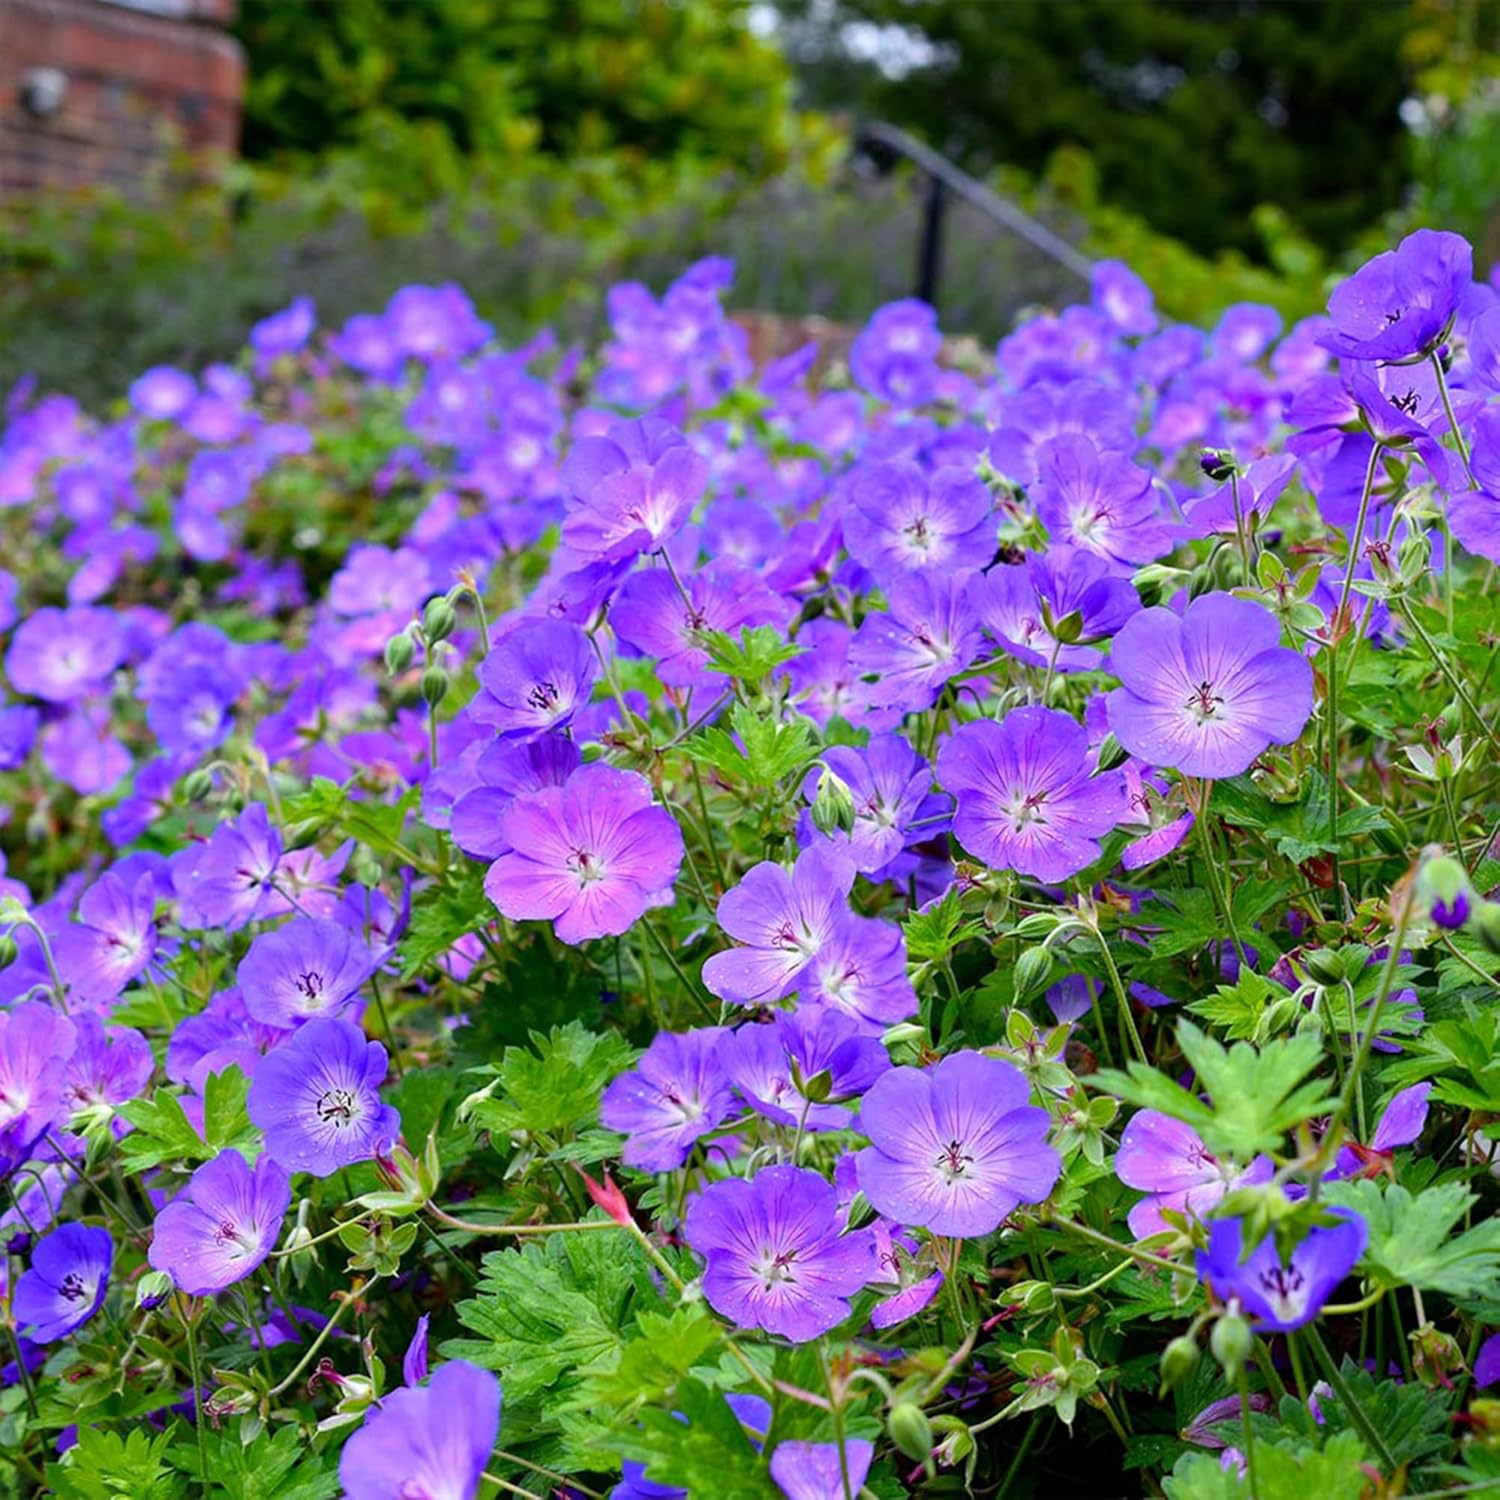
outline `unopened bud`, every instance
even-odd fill
[[[436,643],[447,639],[457,626],[457,616],[453,604],[443,595],[430,600],[425,607],[422,618],[423,637],[430,643]]]
[[[852,793],[846,782],[830,769],[824,767],[820,775],[816,794],[811,809],[811,819],[818,831],[826,835],[836,831],[851,832],[855,823],[855,811]]]
[[[10,967],[16,960],[19,954],[18,945],[14,937],[7,933],[0,937],[0,970]]]
[[[1211,1332],[1210,1345],[1214,1356],[1230,1380],[1236,1377],[1250,1355],[1253,1345],[1253,1335],[1249,1323],[1237,1313],[1227,1313],[1218,1319]]]
[[[174,1285],[171,1276],[164,1272],[152,1270],[144,1273],[138,1280],[135,1287],[135,1306],[138,1310],[149,1311],[163,1304],[170,1295]]]
[[[1430,1324],[1424,1324],[1410,1335],[1413,1368],[1421,1383],[1431,1388],[1452,1386],[1452,1375],[1464,1369],[1464,1358],[1457,1342],[1453,1337]]]
[[[1071,645],[1079,642],[1083,632],[1083,617],[1079,610],[1071,610],[1056,621],[1052,627],[1052,635],[1061,645]]]
[[[190,803],[202,802],[212,793],[214,784],[212,773],[206,769],[200,768],[194,770],[185,777],[182,784],[183,798]]]
[[[384,658],[387,671],[391,676],[398,676],[410,666],[415,656],[415,645],[410,635],[406,632],[402,632],[388,639],[384,651]]]
[[[1044,947],[1039,946],[1025,950],[1017,960],[1014,970],[1014,990],[1016,1001],[1023,1001],[1044,990],[1050,980],[1053,967],[1052,954]]]
[[[1342,985],[1345,975],[1342,961],[1336,951],[1328,949],[1315,949],[1303,955],[1303,962],[1310,975],[1320,983],[1326,985]]]
[[[1471,920],[1472,927],[1483,945],[1493,953],[1500,954],[1500,903],[1485,901],[1479,904]]]
[[[1210,479],[1217,483],[1225,483],[1239,472],[1232,454],[1224,450],[1206,449],[1201,452],[1199,462],[1202,472]]]
[[[926,1413],[914,1403],[903,1401],[892,1407],[887,1418],[887,1432],[894,1446],[905,1456],[914,1462],[925,1463],[929,1458],[933,1444],[932,1428]]]
[[[421,678],[421,697],[432,708],[437,707],[447,694],[449,683],[448,674],[442,666],[434,664],[427,667],[423,672]]]
[[[1094,772],[1095,775],[1117,768],[1129,758],[1129,753],[1112,732],[1107,732],[1099,745]]]
[[[1172,1339],[1163,1352],[1160,1363],[1161,1381],[1158,1398],[1180,1385],[1192,1375],[1200,1360],[1200,1351],[1196,1340],[1184,1334]]]

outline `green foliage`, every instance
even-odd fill
[[[173,1469],[166,1454],[172,1439],[169,1434],[149,1435],[139,1427],[126,1433],[80,1425],[77,1443],[63,1462],[47,1465],[48,1491],[64,1500],[174,1500],[189,1493],[188,1481]]]
[[[601,1093],[606,1082],[629,1065],[633,1050],[617,1032],[593,1033],[575,1020],[546,1034],[532,1032],[530,1048],[508,1047],[487,1088],[467,1104],[464,1112],[479,1127],[497,1132],[523,1131],[550,1134],[595,1118]]]
[[[221,1150],[235,1148],[250,1156],[258,1146],[259,1134],[251,1125],[245,1105],[250,1083],[236,1064],[222,1073],[210,1075],[204,1089],[204,1131],[201,1137],[186,1117],[178,1095],[159,1087],[152,1097],[124,1101],[117,1112],[135,1128],[121,1143],[122,1166],[129,1172],[143,1171],[166,1162],[181,1162],[193,1165],[216,1156]]]
[[[242,0],[237,28],[250,60],[244,147],[251,156],[398,140],[405,146],[509,161],[535,149],[562,156],[620,150],[663,159],[683,154],[761,170],[776,163],[790,131],[790,73],[778,51],[750,32],[744,0],[464,0],[341,0],[312,27],[298,9],[269,0]]]
[[[1352,1432],[1340,1432],[1319,1449],[1290,1440],[1274,1443],[1255,1441],[1256,1500],[1342,1500],[1360,1500],[1367,1492],[1368,1476],[1364,1468],[1368,1455],[1362,1441]],[[1247,1476],[1242,1477],[1235,1467],[1221,1468],[1219,1455],[1192,1451],[1182,1456],[1162,1485],[1168,1500],[1244,1500],[1253,1493]]]
[[[814,753],[814,729],[810,721],[800,715],[782,720],[738,702],[730,709],[729,720],[733,734],[714,725],[701,731],[686,743],[686,753],[695,761],[712,767],[725,777],[752,790],[769,790],[797,770],[807,768]]]
[[[309,1452],[294,1426],[283,1426],[273,1433],[262,1430],[247,1444],[238,1430],[216,1430],[205,1423],[204,1448],[212,1487],[210,1493],[228,1500],[329,1500],[341,1491],[336,1471],[320,1456]],[[199,1473],[199,1455],[195,1442],[182,1442],[183,1430],[176,1429],[177,1444],[169,1454],[177,1469],[196,1478]]]
[[[425,971],[461,938],[483,928],[494,916],[493,906],[484,890],[485,866],[468,861],[455,871],[449,871],[445,879],[427,886],[413,897],[410,923],[398,947],[403,981]]]
[[[647,1477],[657,1482],[681,1487],[691,1494],[713,1495],[724,1500],[772,1500],[779,1492],[770,1479],[764,1457],[757,1454],[746,1433],[720,1394],[695,1378],[679,1382],[673,1400],[685,1422],[659,1408],[642,1411],[636,1428],[613,1439],[620,1453],[645,1463]]]
[[[1193,1126],[1212,1153],[1240,1160],[1281,1148],[1288,1130],[1329,1110],[1334,1102],[1323,1079],[1303,1080],[1324,1061],[1320,1036],[1310,1032],[1271,1041],[1258,1050],[1245,1041],[1226,1049],[1188,1021],[1181,1021],[1177,1029],[1178,1042],[1195,1075],[1196,1087],[1209,1095],[1210,1103],[1150,1067],[1132,1060],[1124,1072],[1105,1068],[1088,1079],[1090,1085],[1141,1107],[1154,1109]]]
[[[1341,1375],[1346,1389],[1398,1463],[1415,1465],[1444,1450],[1452,1417],[1449,1394],[1427,1388],[1419,1382],[1404,1383],[1391,1379],[1377,1379],[1348,1357],[1341,1364]],[[1354,1419],[1337,1393],[1319,1395],[1323,1431],[1327,1435],[1357,1431]],[[1284,1402],[1280,1415],[1284,1427],[1304,1418]]]
[[[1364,1274],[1385,1287],[1409,1286],[1455,1296],[1500,1297],[1500,1219],[1489,1218],[1454,1236],[1453,1231],[1478,1198],[1460,1182],[1452,1181],[1425,1189],[1416,1195],[1396,1184],[1383,1191],[1375,1181],[1360,1179],[1327,1185],[1328,1201],[1354,1209],[1367,1221],[1370,1237],[1360,1265]]]

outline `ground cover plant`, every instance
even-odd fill
[[[1148,289],[1122,264],[1100,265],[1088,304],[1030,316],[982,362],[952,353],[920,303],[883,307],[831,371],[809,349],[756,369],[724,308],[733,268],[704,260],[662,292],[616,285],[602,348],[500,347],[458,287],[407,286],[384,309],[323,330],[306,300],[257,325],[234,365],[146,370],[107,414],[22,386],[10,396],[0,454],[5,702],[0,708],[0,1168],[4,1175],[3,1477],[17,1495],[443,1500],[480,1494],[819,1500],[914,1494],[1352,1497],[1500,1489],[1500,1223],[1494,1211],[1499,885],[1500,296],[1457,236],[1420,230],[1335,289],[1326,314],[1285,329],[1270,308],[1236,305],[1209,330],[1159,323]]]

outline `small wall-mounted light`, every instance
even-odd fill
[[[24,109],[34,117],[45,118],[56,114],[62,107],[68,91],[68,78],[62,70],[50,67],[37,67],[29,70],[23,75],[20,86],[20,101]]]

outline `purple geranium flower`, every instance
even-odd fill
[[[625,933],[649,908],[670,904],[684,853],[682,835],[672,814],[653,802],[650,783],[637,773],[595,763],[581,767],[566,783],[517,798],[501,817],[501,834],[511,848],[490,866],[484,890],[505,917],[553,920],[557,936],[568,944]]]
[[[992,561],[996,548],[996,530],[990,519],[992,506],[988,489],[979,479],[959,468],[942,468],[930,476],[908,459],[874,464],[860,471],[853,482],[851,503],[843,518],[843,538],[851,556],[884,582],[913,569],[974,570]]]
[[[1472,248],[1461,235],[1423,228],[1406,237],[1396,249],[1377,255],[1333,291],[1327,304],[1331,327],[1318,338],[1322,346],[1345,359],[1390,361],[1421,358],[1440,342],[1472,278]]]
[[[1350,1141],[1341,1146],[1333,1166],[1325,1175],[1330,1181],[1359,1175],[1372,1176],[1390,1168],[1391,1153],[1398,1147],[1412,1144],[1419,1139],[1425,1127],[1428,1113],[1428,1099],[1433,1085],[1428,1081],[1397,1091],[1382,1113],[1368,1145]]]
[[[239,966],[236,977],[248,1012],[258,1021],[286,1028],[317,1017],[339,1015],[374,971],[377,962],[366,946],[339,923],[328,919],[296,917],[277,929],[257,935]]]
[[[129,882],[112,872],[106,872],[86,891],[79,904],[80,923],[67,927],[54,940],[54,952],[59,971],[74,996],[89,1003],[112,1002],[147,968],[156,952],[157,931],[155,926],[156,882],[148,872]]]
[[[282,852],[282,840],[262,804],[248,806],[237,823],[218,826],[206,843],[188,847],[172,859],[173,885],[179,900],[179,918],[185,927],[198,929],[217,928],[233,931],[286,907],[273,887]]]
[[[494,1374],[458,1359],[441,1366],[427,1386],[398,1388],[368,1409],[363,1425],[346,1443],[340,1456],[339,1479],[348,1500],[409,1500],[413,1497],[429,1497],[433,1500],[474,1500],[500,1428],[501,1386]]]
[[[1127,1185],[1150,1194],[1131,1208],[1128,1217],[1129,1228],[1138,1240],[1166,1231],[1169,1226],[1162,1216],[1164,1209],[1203,1219],[1233,1187],[1268,1182],[1275,1166],[1266,1156],[1258,1156],[1244,1169],[1212,1156],[1196,1132],[1185,1124],[1151,1109],[1136,1112],[1124,1130],[1114,1164],[1117,1176]]]
[[[1042,554],[1028,554],[1022,566],[997,566],[970,581],[969,598],[982,624],[1006,652],[1028,665],[1064,671],[1096,670],[1105,663],[1091,643],[1102,642],[1142,607],[1132,583],[1112,572],[1110,566],[1095,554],[1060,545]],[[1071,616],[1076,616],[1076,630],[1069,644],[1059,640],[1054,629]]]
[[[1125,264],[1114,259],[1095,263],[1091,287],[1091,304],[1106,316],[1121,334],[1129,336],[1142,336],[1152,333],[1158,327],[1153,295],[1148,285]]]
[[[874,1445],[866,1439],[848,1438],[841,1444],[789,1439],[778,1444],[769,1460],[771,1477],[787,1500],[828,1500],[860,1493],[874,1458]]]
[[[825,836],[863,873],[874,875],[901,854],[907,843],[931,838],[940,832],[945,819],[932,815],[932,776],[930,767],[899,734],[877,734],[864,747],[832,746],[822,754],[822,767],[810,773],[804,794],[812,801],[826,769],[845,783],[853,803],[853,827],[848,833],[836,829]],[[926,825],[919,833],[912,830],[912,825],[920,820]]]
[[[1112,669],[1123,685],[1108,695],[1109,726],[1129,752],[1152,764],[1198,777],[1223,778],[1243,773],[1270,744],[1290,744],[1301,732],[1313,708],[1312,669],[1300,653],[1280,646],[1281,628],[1275,616],[1255,602],[1213,592],[1193,600],[1180,618],[1164,607],[1152,607],[1132,617],[1115,638],[1111,650]]]
[[[685,1236],[689,1245],[706,1259],[703,1293],[713,1308],[742,1327],[759,1328],[801,1344],[819,1336],[849,1317],[848,1299],[870,1282],[876,1271],[874,1234],[867,1229],[841,1235],[842,1218],[834,1188],[818,1173],[789,1165],[763,1168],[752,1180],[730,1179],[712,1184],[693,1200],[686,1219]]]
[[[884,1074],[867,1092],[860,1111],[861,1128],[872,1144],[857,1154],[858,1184],[876,1210],[896,1222],[922,1227],[941,1235],[973,1237],[991,1233],[1021,1202],[1038,1203],[1048,1196],[1061,1170],[1061,1157],[1046,1140],[1049,1121],[1046,1111],[1028,1105],[1029,1087],[1023,1075],[1010,1064],[968,1050],[949,1055],[929,1070],[901,1067]]]
[[[148,1258],[153,1268],[171,1275],[176,1286],[190,1295],[214,1295],[250,1275],[270,1254],[291,1201],[288,1172],[267,1154],[262,1154],[253,1171],[237,1151],[226,1150],[196,1170],[181,1193],[158,1214]]]
[[[77,1041],[74,1026],[44,1001],[21,1001],[0,1012],[0,1175],[6,1174],[25,1158],[32,1145],[54,1124],[64,1099],[67,1066]]]
[[[31,1265],[16,1282],[11,1311],[14,1323],[31,1341],[46,1344],[64,1338],[90,1320],[104,1302],[113,1252],[112,1238],[104,1228],[69,1222],[38,1241],[32,1253]]]
[[[585,705],[600,668],[590,639],[579,627],[561,619],[523,622],[487,655],[477,671],[482,690],[469,704],[468,712],[477,722],[497,728],[505,738],[534,738],[569,724],[576,711]]]
[[[1161,519],[1150,472],[1119,454],[1098,451],[1087,437],[1065,434],[1043,444],[1037,454],[1038,480],[1032,491],[1038,514],[1054,544],[1067,544],[1096,554],[1121,573],[1168,553],[1172,544],[1171,531]]]
[[[673,1171],[686,1161],[694,1143],[728,1118],[736,1110],[733,1091],[721,1057],[721,1045],[729,1033],[723,1028],[701,1028],[681,1034],[659,1032],[634,1069],[613,1079],[601,1098],[600,1119],[606,1127],[629,1135],[622,1157],[624,1164],[650,1171]]]
[[[902,299],[879,308],[853,342],[848,358],[851,377],[866,391],[896,406],[917,406],[929,398],[938,378],[936,358],[943,344],[935,308],[917,299]]]
[[[1351,1271],[1365,1249],[1368,1233],[1364,1219],[1350,1209],[1330,1210],[1340,1223],[1312,1227],[1284,1262],[1272,1232],[1247,1256],[1242,1255],[1243,1221],[1233,1218],[1211,1221],[1208,1250],[1197,1252],[1198,1275],[1222,1302],[1238,1301],[1258,1332],[1285,1332],[1301,1327],[1315,1318],[1336,1287]]]
[[[951,735],[938,753],[937,768],[940,783],[958,797],[953,831],[966,848],[993,867],[1011,869],[1047,882],[1059,881],[1083,869],[1100,856],[1099,840],[1127,815],[1127,788],[1123,772],[1090,773],[1087,731],[1067,714],[1038,706],[1015,709],[1000,723],[984,720],[964,725]]]
[[[973,663],[979,653],[983,638],[966,598],[967,574],[952,575],[927,571],[899,576],[887,589],[887,611],[867,614],[850,645],[849,662],[860,675],[876,679],[866,687],[871,706],[921,712],[934,704],[944,684]]]
[[[722,1064],[734,1086],[754,1111],[777,1124],[815,1131],[849,1128],[851,1113],[838,1102],[815,1102],[798,1086],[826,1074],[823,1101],[854,1100],[891,1066],[887,1052],[879,1038],[839,1011],[817,1006],[775,1015],[770,1025],[747,1024],[732,1033],[721,1048]]]
[[[16,629],[4,664],[13,689],[48,701],[66,703],[99,692],[125,655],[126,639],[120,618],[109,609],[83,606],[62,610],[50,607],[35,611]]]
[[[564,785],[581,763],[581,754],[575,742],[559,733],[524,742],[503,740],[484,748],[473,765],[479,784],[459,795],[449,814],[449,829],[457,845],[476,859],[494,860],[511,849],[500,830],[500,818],[518,796]]]
[[[347,1020],[318,1018],[306,1022],[258,1065],[246,1104],[252,1121],[265,1132],[267,1153],[290,1172],[305,1171],[321,1177],[386,1150],[399,1135],[401,1121],[396,1108],[382,1104],[379,1090],[386,1076],[387,1056],[384,1046],[366,1039],[360,1028]]]
[[[749,1004],[780,998],[796,988],[806,970],[832,938],[847,910],[846,900],[854,880],[854,866],[832,848],[820,845],[802,852],[791,872],[771,860],[756,865],[720,899],[716,915],[721,929],[747,946],[712,955],[703,965],[702,978],[709,991],[723,998]]]
[[[112,1111],[116,1106],[139,1095],[146,1088],[155,1066],[151,1045],[140,1032],[128,1027],[108,1027],[97,1013],[83,1012],[73,1018],[77,1044],[67,1063],[65,1075],[64,1104],[73,1117],[95,1111]],[[116,1128],[125,1129],[123,1121]]]
[[[563,540],[578,553],[607,560],[658,550],[684,525],[704,492],[709,465],[671,424],[652,417],[613,424],[604,435],[579,438],[562,467],[562,479],[571,504],[563,526]]]
[[[862,1030],[877,1032],[914,1014],[918,1008],[916,993],[908,974],[905,938],[901,928],[891,921],[846,914],[837,918],[833,928],[797,981],[803,1005],[824,1005],[854,1020]]]

